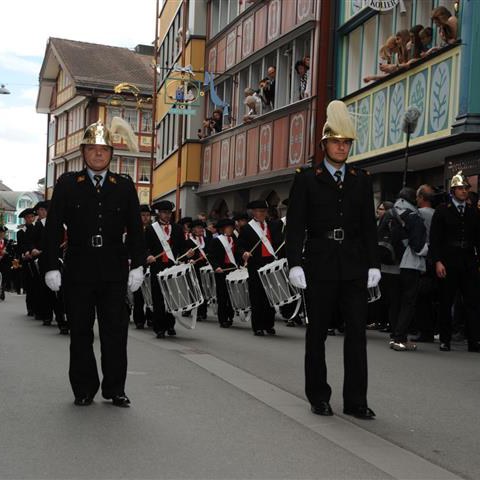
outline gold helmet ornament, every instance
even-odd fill
[[[138,140],[129,123],[124,120],[120,117],[113,117],[110,128],[109,130],[100,119],[96,122],[88,126],[84,133],[81,145],[105,145],[113,148],[113,135],[120,135],[127,145],[130,151],[139,152]]]
[[[327,118],[323,128],[323,132],[322,141],[332,138],[340,139],[353,140],[357,139],[355,126],[352,117],[345,104],[341,101],[337,100],[333,100],[328,105],[326,113]]]
[[[458,173],[452,177],[450,184],[450,189],[457,187],[465,187],[469,188],[470,186],[467,179],[465,175],[464,176],[461,170]]]

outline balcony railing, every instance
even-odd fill
[[[453,122],[458,112],[460,47],[457,45],[420,62],[418,65],[402,73],[380,81],[344,99],[349,109],[355,115],[357,131],[357,140],[354,144],[351,161],[356,161],[395,151],[405,146],[405,135],[402,130],[402,121],[405,110],[410,106],[416,106],[421,113],[416,130],[411,137],[411,146],[448,136]]]

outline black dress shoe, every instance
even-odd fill
[[[468,352],[480,352],[480,342],[469,342],[468,345]]]
[[[164,338],[165,338],[165,333],[164,331],[160,331],[156,333],[156,337],[157,339]]]
[[[276,335],[276,332],[274,328],[269,328],[271,329],[266,329],[266,333],[269,335],[273,336]]]
[[[43,326],[51,326],[52,324],[52,320],[43,320]]]
[[[360,407],[345,408],[347,407],[344,408],[343,413],[349,415],[351,415],[357,418],[362,419],[372,419],[376,416],[374,412],[369,407],[363,406],[358,406]]]
[[[451,349],[450,344],[445,342],[446,343],[441,343],[439,349],[441,351],[450,351]]]
[[[313,414],[324,416],[331,416],[333,415],[333,411],[329,403],[327,402],[321,402],[317,405],[311,405],[311,410]]]
[[[167,330],[167,334],[170,336],[176,336],[176,332],[174,328],[171,328]]]
[[[129,399],[126,395],[116,395],[111,398],[112,402],[113,405],[118,407],[125,408],[129,408],[131,403]]]
[[[335,336],[336,335],[335,330],[336,329],[330,328],[327,331],[327,335],[331,336]]]
[[[92,404],[93,400],[93,398],[88,396],[84,397],[76,397],[74,401],[74,404],[77,406],[88,406]]]
[[[263,330],[255,330],[254,333],[255,336],[263,336],[265,335]]]
[[[144,325],[142,324],[137,324],[136,327],[136,329],[142,330],[144,329]]]
[[[225,322],[221,322],[220,325],[221,328],[227,328],[231,327],[232,323],[231,321],[223,321]]]
[[[62,335],[69,335],[69,329],[66,327],[62,327],[61,329],[60,327],[60,332],[58,332]]]

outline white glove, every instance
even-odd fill
[[[367,288],[373,288],[377,287],[381,279],[381,273],[379,269],[375,268],[372,268],[368,270],[368,279]]]
[[[307,285],[306,284],[306,280],[303,268],[299,266],[295,266],[290,269],[289,275],[289,279],[291,283],[294,287],[302,289],[306,289]]]
[[[59,270],[52,270],[45,273],[45,282],[49,289],[55,292],[59,291],[61,286],[61,274]]]
[[[143,266],[141,266],[134,269],[129,272],[128,285],[128,287],[132,293],[138,290],[142,284],[144,279]]]

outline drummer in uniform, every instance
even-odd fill
[[[152,278],[156,279],[156,275],[160,272],[174,265],[176,260],[185,250],[185,241],[184,232],[181,226],[175,223],[171,223],[173,209],[175,208],[172,202],[165,200],[151,206],[157,213],[158,221],[154,222],[145,229],[145,237],[148,253],[147,262],[150,266],[150,270]],[[166,311],[164,300],[158,281],[152,281],[153,321],[153,329],[156,334],[157,338],[165,338],[165,335],[176,336],[175,325],[175,317],[170,313]]]
[[[145,303],[141,289],[140,289],[133,293],[134,304],[133,309],[133,319],[137,329],[145,329],[145,323],[149,326],[151,326],[153,313],[149,307],[145,307]],[[146,228],[151,225],[151,219],[152,211],[149,205],[144,204],[140,206],[140,212],[143,230],[145,232]]]
[[[327,331],[338,308],[345,323],[344,360],[344,386],[343,391],[344,413],[363,419],[371,419],[376,415],[367,405],[367,355],[366,350],[367,288],[376,287],[380,279],[372,185],[369,175],[365,171],[345,165],[353,142],[356,137],[355,127],[345,104],[339,101],[332,101],[327,108],[327,121],[324,126],[321,145],[325,153],[325,161],[317,166],[298,169],[290,192],[287,216],[287,236],[286,243],[291,283],[298,288],[306,289],[308,318],[305,361],[306,393],[313,413],[320,415],[333,415],[330,404],[331,388],[327,382],[327,372],[325,358],[325,343]]]
[[[281,245],[283,237],[282,232],[282,222],[278,220],[267,220],[268,206],[266,200],[256,200],[248,203],[247,208],[252,211],[253,219],[242,228],[238,240],[238,244],[241,256],[248,268],[249,276],[248,283],[252,312],[252,329],[255,336],[275,335],[274,323],[275,319],[275,309],[270,306],[258,273],[258,269],[275,260],[277,256],[275,252]]]
[[[210,239],[205,236],[206,224],[201,220],[197,219],[192,221],[191,226],[191,232],[184,248],[192,252],[188,256],[189,261],[193,263],[198,279],[200,279],[200,269],[208,265],[209,261],[207,257],[209,249]],[[207,301],[204,301],[202,305],[198,307],[197,320],[201,321],[207,319]]]
[[[57,291],[64,285],[65,306],[71,334],[69,375],[77,406],[87,406],[91,404],[100,386],[100,382],[93,348],[95,319],[98,319],[102,357],[101,362],[103,377],[101,388],[103,398],[112,400],[114,407],[130,407],[130,400],[126,395],[128,319],[124,305],[128,287],[133,292],[141,286],[146,253],[139,211],[138,196],[132,179],[110,172],[109,167],[113,154],[113,134],[120,133],[131,149],[138,149],[138,142],[129,125],[119,117],[113,117],[111,131],[100,120],[90,125],[85,131],[80,148],[86,168],[79,172],[68,172],[61,176],[55,185],[46,223],[47,236],[45,252],[46,258],[45,281],[50,290]],[[59,267],[59,247],[64,241],[64,224],[68,232],[68,247],[65,257],[63,279]],[[128,246],[122,240],[125,231],[129,239]]]
[[[229,328],[233,322],[234,312],[228,292],[226,282],[226,275],[240,265],[241,259],[237,245],[237,241],[234,233],[235,221],[230,219],[223,219],[218,221],[216,227],[220,234],[211,241],[209,255],[210,262],[215,273],[215,277],[219,325],[223,328]]]
[[[33,259],[31,252],[34,246],[35,236],[35,229],[34,225],[35,219],[35,210],[32,208],[28,208],[19,213],[19,218],[23,218],[25,223],[21,227],[17,233],[18,250],[21,257],[22,269],[22,278],[24,289],[26,293],[26,300],[27,315],[32,317],[36,316],[38,312],[37,303],[36,290],[34,282],[35,277]]]
[[[182,217],[178,223],[180,224],[183,230],[184,236],[185,241],[188,241],[190,237],[192,221],[193,221],[192,217]]]
[[[241,213],[234,216],[235,226],[234,234],[236,238],[238,238],[240,234],[241,229],[246,225],[247,225],[250,220],[248,213],[244,212],[245,213]]]

